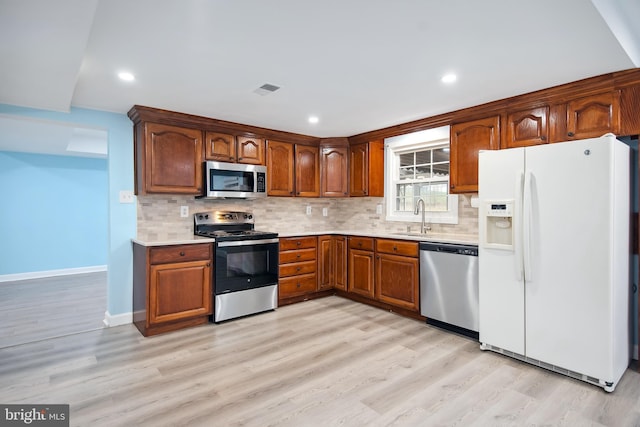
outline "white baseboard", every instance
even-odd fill
[[[16,281],[41,278],[88,273],[107,271],[107,265],[97,265],[99,266],[94,266],[74,268],[63,269],[32,272],[12,274],[0,275],[0,282]]]
[[[106,327],[111,327],[129,324],[133,322],[133,315],[131,312],[127,313],[123,313],[115,315],[110,315],[109,311],[105,311],[105,317],[103,321]]]

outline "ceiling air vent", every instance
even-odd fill
[[[274,92],[281,88],[280,87],[272,84],[264,83],[261,87],[257,88],[254,92],[262,96],[264,96]]]

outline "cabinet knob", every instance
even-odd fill
[[[367,195],[367,191],[364,191],[363,194],[366,195]]]
[[[301,245],[301,241],[297,241],[296,243],[299,247]]]
[[[212,264],[208,262],[206,265],[208,267],[212,266],[210,265]]]
[[[232,157],[229,157],[230,160],[234,160],[234,157],[230,156]]]
[[[358,246],[361,247],[362,247],[362,242],[358,242]]]
[[[301,283],[297,283],[297,286],[298,288],[301,287]]]
[[[185,252],[182,251],[178,254],[181,256],[185,256]]]
[[[568,135],[570,137],[571,137],[575,136],[574,132],[568,132],[567,136]]]
[[[239,161],[243,159],[242,157],[238,157],[238,159]]]
[[[297,271],[301,271],[301,267],[297,267],[296,270]]]
[[[292,191],[291,190],[290,195],[293,195],[295,193]]]
[[[397,247],[395,245],[393,248],[394,251],[397,251]]]
[[[296,258],[300,258],[301,256],[302,255],[298,254],[297,253]]]
[[[543,141],[547,140],[546,139],[546,136],[542,136],[539,138]]]
[[[342,193],[345,195],[347,195],[347,192]]]

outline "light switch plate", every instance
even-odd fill
[[[133,204],[135,199],[134,192],[130,190],[121,190],[119,193],[119,203],[126,204]]]

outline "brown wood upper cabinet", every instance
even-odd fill
[[[296,144],[294,149],[295,153],[295,195],[301,197],[319,197],[320,193],[320,172],[319,149],[317,146],[308,146]]]
[[[202,175],[203,149],[203,136],[201,130],[170,125],[146,122],[135,123],[134,132],[135,156],[136,167],[135,172],[136,176],[135,185],[136,194],[158,193],[189,194],[197,195],[202,193],[203,184]]]
[[[294,145],[289,143],[268,140],[267,145],[267,192],[268,196],[294,196],[294,176],[295,172],[294,165]]]
[[[457,193],[478,192],[478,151],[483,150],[494,150],[500,148],[500,115],[495,116],[451,125],[450,132],[450,160],[451,164],[450,179],[450,193]]]
[[[355,144],[350,146],[349,168],[350,168],[349,180],[350,196],[355,197],[361,196],[384,197],[384,144],[382,140],[377,140],[364,143]]]
[[[236,137],[230,134],[208,131],[205,134],[205,159],[210,160],[228,162],[263,165],[265,164],[265,155],[264,140],[260,138],[241,136]]]
[[[345,197],[349,195],[348,180],[348,173],[349,147],[345,146],[321,146],[320,160],[321,166],[321,197]]]
[[[604,93],[593,95],[572,100],[567,103],[567,128],[566,139],[580,139],[598,137],[608,132],[618,134],[620,129],[620,91],[610,91]]]
[[[549,130],[548,126],[549,110],[549,105],[536,108],[507,113],[506,133],[506,137],[503,144],[501,144],[501,148],[524,147],[534,145],[544,144],[549,142]]]

